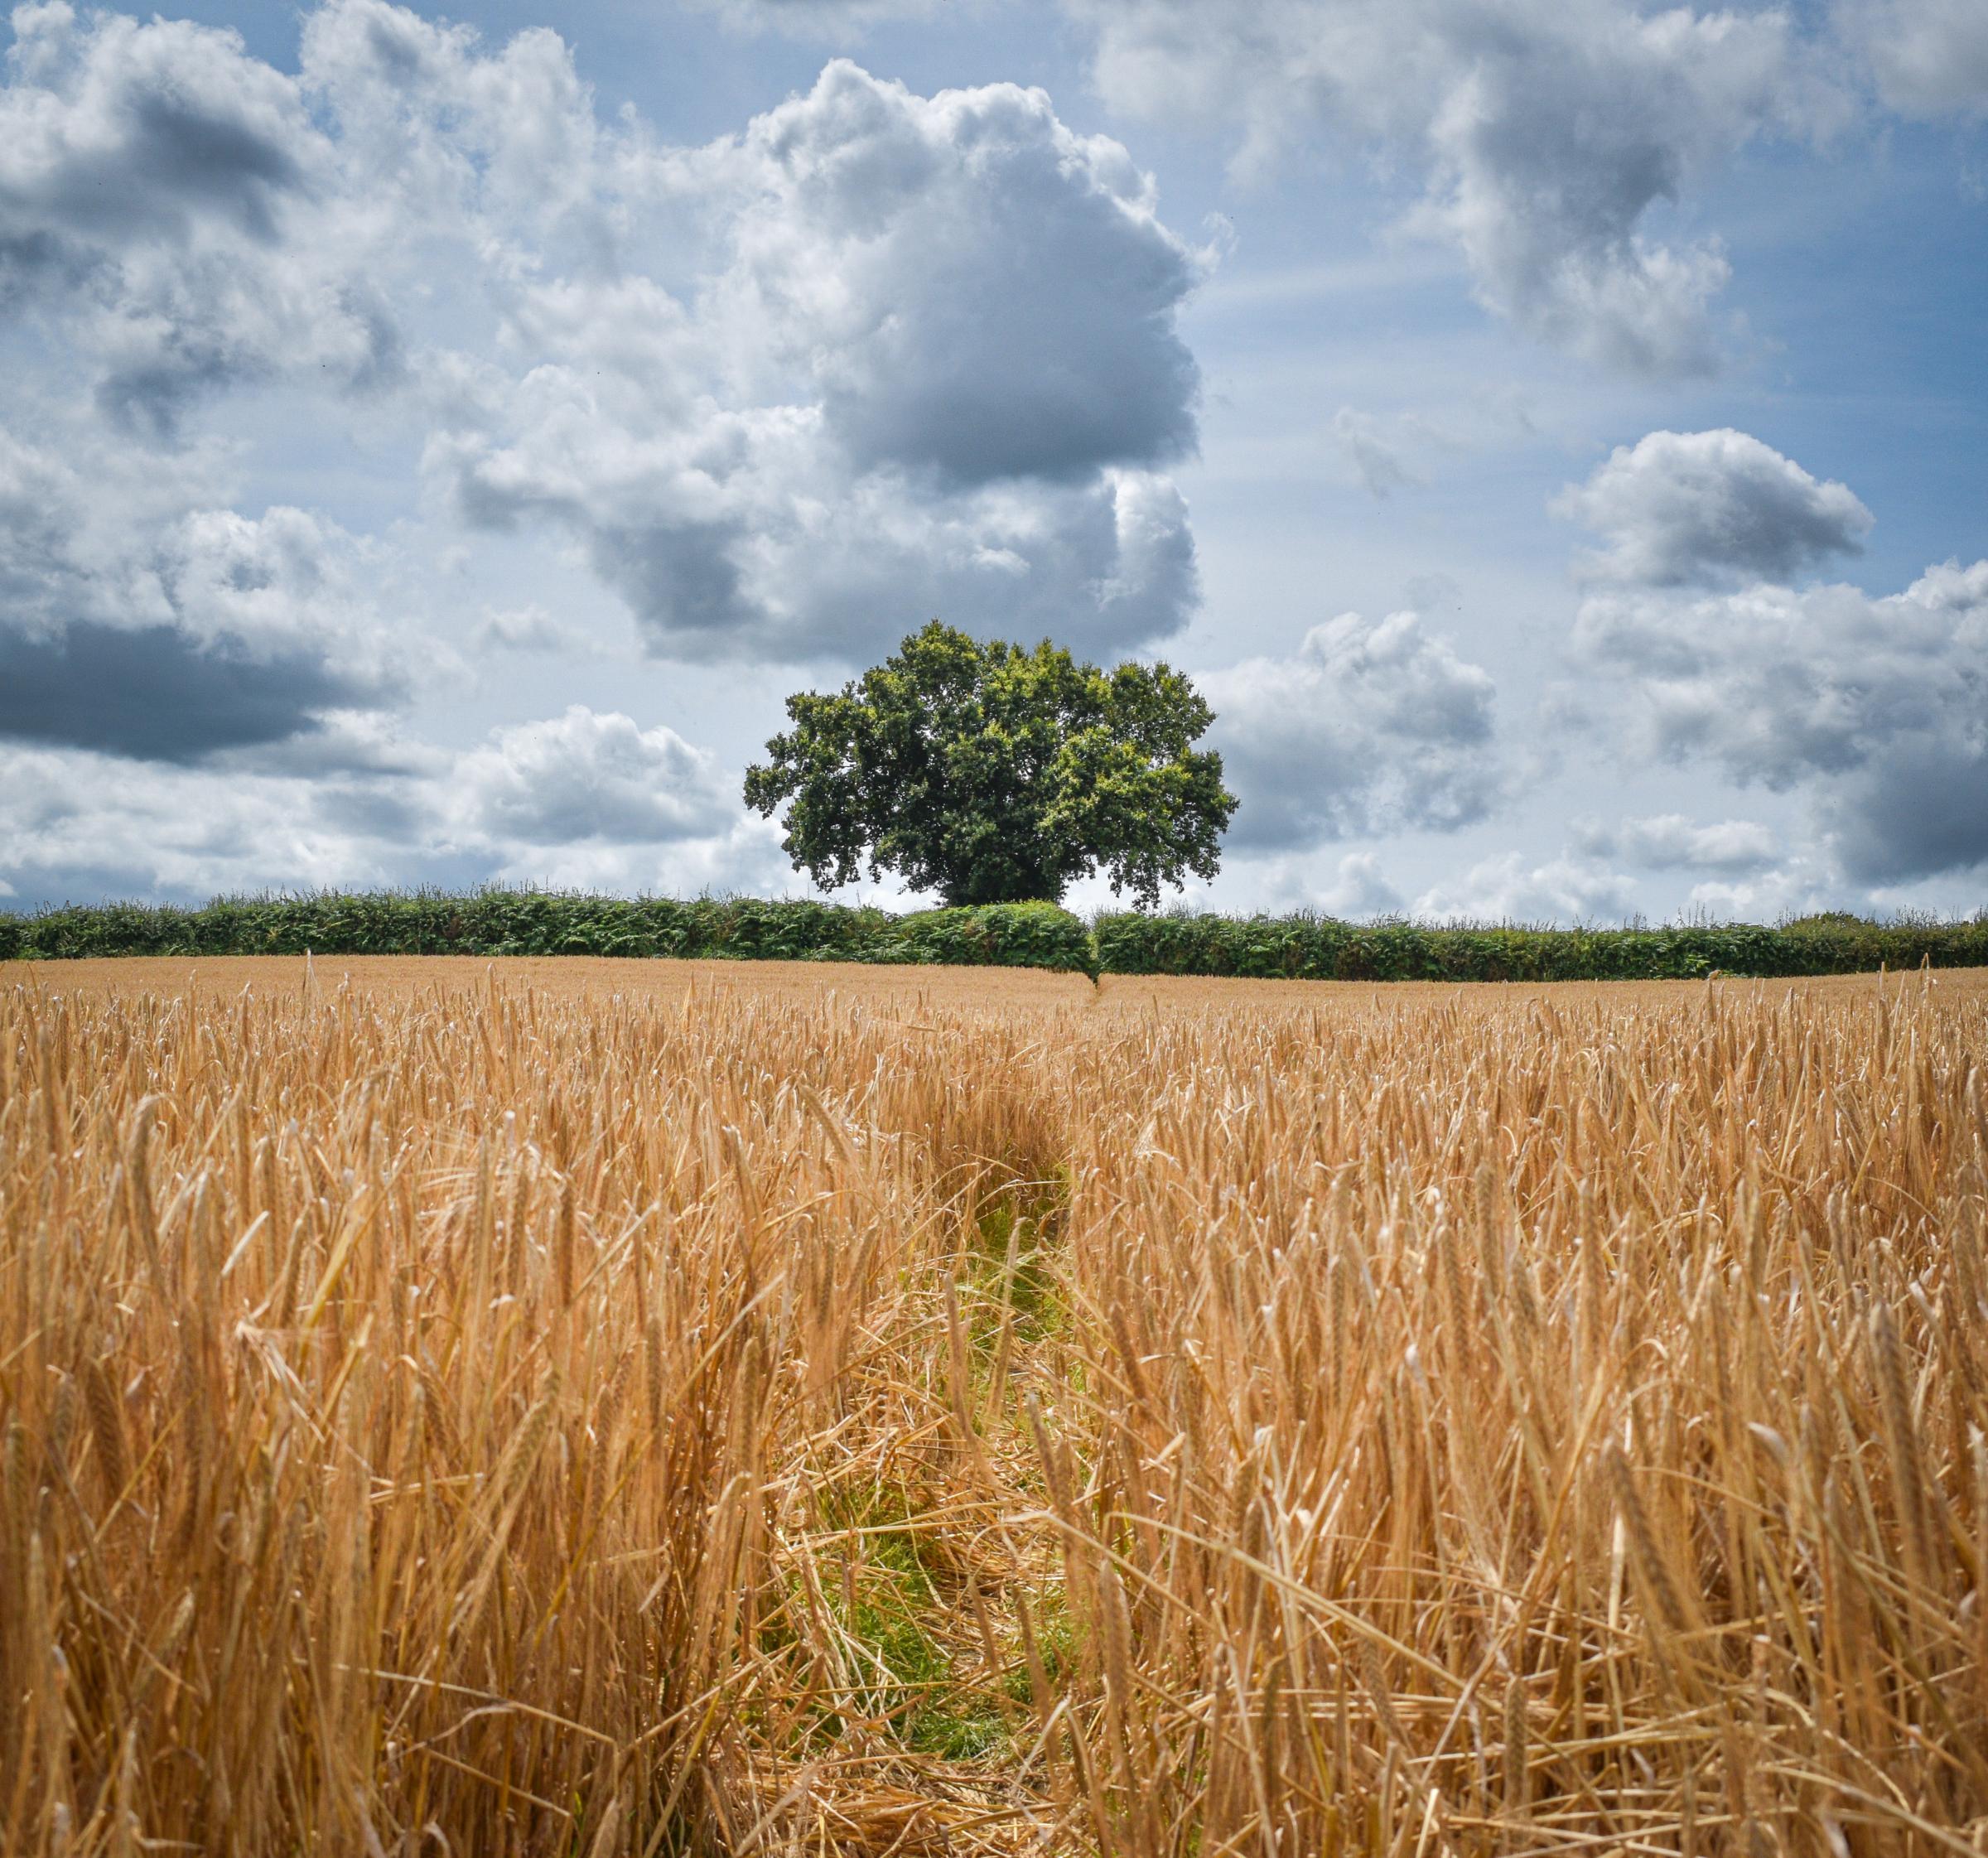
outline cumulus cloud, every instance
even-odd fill
[[[1518,0],[1493,7],[1465,0],[1261,0],[1249,6],[1209,7],[1196,0],[1069,0],[1095,31],[1096,83],[1113,107],[1156,119],[1192,116],[1237,125],[1244,166],[1262,166],[1301,139],[1378,145],[1415,164],[1426,186],[1412,223],[1453,243],[1466,260],[1480,301],[1532,335],[1630,372],[1690,374],[1715,365],[1718,343],[1710,311],[1730,270],[1715,240],[1668,244],[1651,231],[1650,218],[1757,134],[1829,120],[1836,106],[1807,75],[1810,62],[1782,11],[1648,11],[1625,0]]]
[[[710,756],[665,726],[644,730],[629,716],[573,705],[559,717],[498,729],[486,743],[459,760],[451,782],[464,796],[467,821],[488,837],[544,846],[599,839],[624,844],[652,844],[698,837],[724,830],[739,810]]]
[[[1368,920],[1398,915],[1406,910],[1406,899],[1386,873],[1380,857],[1370,850],[1344,853],[1325,871],[1319,858],[1304,851],[1244,852],[1229,865],[1228,878],[1242,877],[1254,907],[1276,913],[1310,910],[1341,919]]]
[[[1210,262],[1160,221],[1151,182],[1117,142],[1073,132],[1041,92],[1001,84],[924,97],[837,60],[809,89],[706,147],[673,147],[631,110],[603,115],[557,32],[533,29],[498,43],[379,0],[328,0],[306,13],[294,75],[253,55],[237,33],[58,4],[18,7],[0,90],[0,829],[9,884],[38,896],[61,874],[163,895],[250,884],[527,875],[625,883],[771,878],[765,828],[746,819],[702,750],[649,722],[583,710],[502,731],[458,755],[407,738],[393,720],[421,673],[465,666],[431,630],[413,524],[366,538],[321,512],[243,499],[254,457],[225,398],[282,394],[285,420],[396,436],[420,457],[427,521],[566,538],[660,654],[755,663],[868,657],[930,615],[1110,653],[1175,632],[1199,602],[1194,539],[1170,466],[1194,450],[1199,379],[1175,316]],[[578,652],[588,640],[542,608],[499,601],[461,633],[470,654]]]
[[[0,871],[25,904],[142,895],[193,902],[228,892],[401,882],[473,883],[476,873],[408,838],[408,811],[396,784],[345,775],[314,779],[149,764],[73,749],[0,743]]]
[[[742,879],[778,886],[778,832],[746,816],[711,756],[668,728],[575,706],[557,717],[502,727],[457,754],[376,736],[371,755],[347,751],[327,763],[257,757],[215,766],[145,764],[80,747],[0,742],[0,881],[30,903],[138,894],[194,900],[237,890],[422,883],[465,886],[490,881],[548,881],[611,888],[688,891]]]
[[[1628,876],[1577,857],[1566,856],[1535,864],[1516,851],[1496,856],[1475,864],[1460,878],[1431,888],[1416,899],[1413,913],[1420,919],[1521,924],[1561,924],[1619,921],[1634,914],[1634,886]]]
[[[1835,556],[1856,554],[1874,519],[1862,502],[1841,482],[1819,481],[1793,461],[1749,434],[1728,428],[1691,433],[1653,432],[1632,446],[1618,446],[1583,485],[1569,487],[1553,504],[1556,514],[1580,522],[1602,535],[1605,545],[1585,564],[1597,577],[1655,587],[1723,580],[1787,581]]]
[[[1223,752],[1226,779],[1242,801],[1228,837],[1238,850],[1289,848],[1400,828],[1452,830],[1486,817],[1500,797],[1503,775],[1493,726],[1494,685],[1488,672],[1460,657],[1447,640],[1426,630],[1419,615],[1404,610],[1373,622],[1351,612],[1312,628],[1291,658],[1255,658],[1198,680],[1218,717],[1210,739]]]
[[[1701,871],[1731,875],[1758,872],[1773,864],[1780,851],[1775,833],[1760,823],[1735,818],[1701,825],[1678,813],[1624,818],[1613,830],[1592,821],[1576,828],[1577,849],[1591,857],[1622,858],[1643,869]]]
[[[169,437],[194,398],[243,380],[304,377],[358,389],[394,379],[401,364],[399,331],[373,285],[362,250],[363,220],[340,189],[335,147],[315,125],[297,81],[248,55],[238,34],[185,22],[89,15],[57,2],[17,8],[0,102],[0,316],[31,316],[50,331],[110,416],[127,428]]]
[[[470,520],[497,528],[550,519],[577,535],[594,571],[630,606],[654,650],[684,659],[865,658],[936,613],[969,629],[1056,633],[1088,649],[1124,648],[1175,631],[1199,602],[1198,569],[1185,499],[1166,477],[1111,469],[1082,484],[1004,483],[933,498],[893,475],[852,475],[839,451],[824,439],[818,408],[714,415],[707,428],[634,433],[617,423],[614,406],[579,371],[543,367],[521,391],[508,434],[455,434],[431,451]]]
[[[826,420],[859,465],[930,471],[963,485],[1016,476],[1081,479],[1103,466],[1160,466],[1192,446],[1197,371],[1171,317],[1199,275],[1196,257],[1157,220],[1151,185],[1115,141],[1078,136],[1059,122],[1045,93],[1001,84],[924,98],[836,60],[811,90],[757,118],[738,142],[702,152],[690,171],[731,191],[732,268],[712,294],[756,348],[803,361],[819,386]]]
[[[183,453],[192,410],[231,388],[372,392],[425,427],[425,471],[470,526],[551,525],[570,534],[659,652],[693,658],[859,656],[938,611],[970,626],[1049,625],[1090,649],[1118,649],[1177,630],[1199,599],[1191,530],[1167,466],[1194,450],[1199,375],[1174,317],[1208,263],[1160,221],[1151,184],[1117,142],[1070,131],[1041,92],[999,84],[924,97],[835,60],[813,87],[707,147],[671,147],[633,114],[603,119],[557,33],[528,30],[498,46],[379,0],[328,0],[306,18],[298,75],[275,70],[225,31],[40,7],[20,13],[0,101],[0,335],[33,327],[55,364],[40,372],[82,388],[131,440]]]
[[[293,509],[275,506],[255,520],[227,509],[180,509],[155,489],[133,483],[130,462],[88,457],[84,472],[0,431],[0,736],[89,748],[177,762],[318,732],[329,712],[390,706],[402,693],[401,668],[364,586],[364,551],[340,529]]]
[[[1864,885],[1898,885],[1988,861],[1988,562],[1933,567],[1902,593],[1875,597],[1847,585],[1797,590],[1768,584],[1691,596],[1640,589],[1598,592],[1583,603],[1575,622],[1575,652],[1589,669],[1619,678],[1614,691],[1643,750],[1663,760],[1710,762],[1737,783],[1804,793],[1846,876]]]
[[[298,84],[303,94],[329,122],[337,186],[393,226],[395,246],[404,249],[410,234],[453,234],[466,215],[475,233],[498,247],[485,255],[501,265],[527,258],[529,241],[545,240],[603,255],[623,217],[617,182],[630,153],[627,140],[602,132],[589,87],[577,76],[567,45],[551,27],[530,27],[490,48],[470,27],[434,24],[386,0],[327,0],[305,17]]]
[[[1315,900],[1320,908],[1336,916],[1364,919],[1395,915],[1402,910],[1404,899],[1384,875],[1377,856],[1368,852],[1344,855],[1338,862],[1332,882],[1319,891]]]
[[[1928,117],[1988,113],[1988,12],[1973,0],[1843,0],[1836,11],[1839,30],[1866,60],[1880,97],[1890,107],[1908,115]]]
[[[1186,506],[1163,466],[1193,447],[1198,375],[1173,317],[1203,265],[1156,217],[1150,184],[1117,143],[1069,132],[1041,93],[1001,84],[924,99],[838,60],[811,89],[708,148],[652,154],[639,165],[651,196],[695,213],[707,264],[682,298],[633,273],[577,294],[565,281],[532,282],[514,293],[507,328],[534,364],[519,375],[475,379],[429,448],[429,466],[470,521],[496,527],[549,519],[577,535],[595,571],[630,605],[655,650],[684,658],[861,656],[935,611],[967,626],[1049,627],[1091,648],[1122,648],[1176,630],[1199,598]]]

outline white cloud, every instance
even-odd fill
[[[1786,581],[1836,555],[1856,554],[1874,518],[1859,499],[1841,482],[1820,482],[1798,465],[1749,434],[1727,428],[1691,433],[1652,432],[1633,446],[1619,446],[1581,486],[1570,486],[1553,504],[1554,511],[1600,533],[1607,545],[1584,564],[1596,577],[1654,586],[1728,579]]]
[[[1242,800],[1228,837],[1237,848],[1296,847],[1397,828],[1453,829],[1486,816],[1501,797],[1503,771],[1493,727],[1494,685],[1488,672],[1463,659],[1411,610],[1372,622],[1352,612],[1313,628],[1290,659],[1253,659],[1197,680],[1218,717],[1209,740],[1223,752],[1226,779]]]
[[[311,779],[145,764],[83,750],[0,744],[0,866],[17,894],[32,901],[91,901],[137,895],[195,900],[228,892],[408,882],[474,882],[470,869],[422,855],[427,848],[411,836],[419,820],[393,782],[341,777]]]
[[[300,377],[349,388],[374,388],[398,378],[400,333],[374,287],[369,243],[340,181],[337,149],[314,124],[297,82],[247,54],[238,34],[182,22],[92,14],[86,22],[59,3],[17,9],[0,112],[0,312],[33,316],[121,427],[169,437],[195,398],[241,380]]]
[[[488,51],[471,27],[433,24],[386,0],[327,0],[304,19],[300,89],[331,119],[339,182],[373,219],[391,224],[396,249],[406,250],[410,234],[455,234],[466,215],[485,247],[485,262],[528,264],[535,241],[604,256],[616,227],[625,224],[617,188],[632,148],[628,134],[602,132],[590,89],[577,75],[567,43],[549,27],[530,27]]]
[[[1379,857],[1372,851],[1349,852],[1325,870],[1317,857],[1301,850],[1265,852],[1241,848],[1225,864],[1220,890],[1228,895],[1247,897],[1249,907],[1274,913],[1315,911],[1344,919],[1369,919],[1400,915],[1406,907],[1405,897],[1385,872]]]
[[[1988,10],[1976,0],[1841,0],[1836,11],[1838,27],[1850,44],[1867,60],[1880,97],[1893,109],[1914,117],[1988,113]]]
[[[707,147],[673,147],[632,112],[604,117],[557,34],[534,29],[498,44],[377,0],[328,0],[306,16],[296,76],[251,55],[237,33],[46,5],[17,9],[0,96],[0,880],[34,897],[66,885],[184,896],[232,886],[538,876],[625,884],[779,881],[777,834],[746,817],[707,754],[666,729],[585,709],[504,730],[457,755],[406,738],[390,720],[413,685],[465,668],[432,631],[413,524],[364,539],[319,510],[239,505],[252,454],[218,403],[281,390],[285,412],[341,427],[363,392],[371,426],[421,454],[429,519],[478,529],[549,526],[627,604],[656,652],[750,662],[866,658],[929,616],[1109,652],[1176,631],[1199,600],[1193,533],[1168,464],[1194,450],[1199,378],[1174,316],[1209,265],[1158,220],[1151,183],[1117,142],[1070,131],[1040,92],[1001,84],[923,97],[836,61],[813,88]],[[577,652],[588,640],[543,606],[498,597],[466,631],[472,652]]]
[[[732,264],[712,295],[728,330],[755,357],[782,356],[813,378],[829,427],[861,466],[934,471],[946,481],[972,485],[1012,476],[1081,479],[1103,466],[1160,466],[1192,446],[1197,372],[1171,316],[1199,276],[1198,258],[1156,220],[1151,184],[1115,141],[1078,136],[1059,121],[1046,94],[1006,84],[940,93],[929,100],[836,60],[810,91],[756,118],[740,140],[703,151],[688,162],[686,181],[725,200]]]
[[[1117,143],[1070,133],[1040,93],[1001,84],[924,99],[837,60],[811,91],[755,120],[743,134],[696,151],[631,151],[627,186],[695,224],[703,278],[679,296],[635,270],[639,241],[625,239],[623,273],[578,292],[567,278],[528,279],[509,295],[507,342],[533,364],[520,373],[459,371],[428,465],[473,523],[552,519],[578,537],[594,569],[630,605],[654,650],[682,658],[864,656],[936,612],[975,630],[1054,630],[1089,649],[1122,648],[1176,630],[1199,597],[1185,502],[1160,467],[1194,445],[1197,374],[1172,316],[1203,266],[1155,217],[1150,186]]]
[[[1030,637],[1050,630],[1088,649],[1127,647],[1175,631],[1199,599],[1194,550],[1185,500],[1169,480],[1150,473],[1107,469],[1078,484],[1008,481],[933,496],[896,474],[853,474],[813,407],[710,413],[703,427],[631,432],[583,373],[547,365],[520,384],[512,427],[501,433],[455,433],[431,447],[431,467],[450,481],[469,519],[498,528],[548,518],[576,535],[594,570],[632,609],[654,650],[681,659],[866,659],[935,614],[968,628]]]
[[[1618,684],[1592,686],[1598,700],[1619,705],[1642,752],[1672,761],[1709,761],[1735,782],[1807,794],[1820,830],[1849,878],[1866,885],[1894,884],[1967,868],[1988,859],[1988,562],[1933,567],[1902,593],[1875,598],[1847,585],[1801,590],[1766,585],[1695,597],[1636,590],[1594,595],[1583,604],[1575,622],[1575,652],[1590,671],[1614,675]]]
[[[191,900],[241,890],[422,884],[466,886],[489,881],[543,881],[623,890],[647,888],[684,893],[742,883],[777,891],[784,867],[775,831],[747,817],[713,758],[668,728],[574,706],[557,717],[495,729],[480,743],[456,755],[398,741],[376,724],[347,725],[335,754],[314,760],[306,746],[198,767],[144,764],[84,749],[0,743],[0,882],[34,901],[143,895]]]
[[[1718,344],[1710,309],[1730,270],[1715,240],[1665,244],[1648,220],[1758,133],[1832,122],[1838,107],[1809,75],[1810,61],[1781,11],[1648,11],[1623,0],[1515,0],[1493,7],[1468,0],[1266,0],[1217,7],[1196,0],[1070,0],[1096,33],[1095,80],[1114,108],[1158,120],[1191,116],[1238,126],[1244,167],[1262,166],[1300,140],[1378,144],[1420,171],[1426,190],[1411,223],[1453,242],[1466,258],[1479,299],[1532,335],[1633,373],[1696,374],[1715,364]]]
[[[556,525],[635,613],[653,650],[690,658],[864,656],[939,611],[975,629],[1054,630],[1090,649],[1117,650],[1177,630],[1199,599],[1187,509],[1165,467],[1194,448],[1199,378],[1174,314],[1208,263],[1160,224],[1149,181],[1117,142],[1068,129],[1042,93],[1002,84],[924,98],[836,60],[813,88],[706,147],[670,147],[633,114],[603,120],[558,36],[538,28],[497,46],[377,0],[331,0],[306,17],[298,77],[253,58],[234,33],[44,7],[22,14],[0,102],[0,328],[27,319],[56,361],[39,385],[80,387],[133,440],[183,451],[193,412],[225,392],[283,382],[302,393],[365,389],[423,427],[429,479],[471,526]]]
[[[1701,825],[1679,813],[1625,818],[1612,830],[1591,821],[1576,828],[1578,849],[1591,857],[1622,858],[1646,870],[1706,870],[1730,875],[1757,872],[1774,863],[1780,850],[1776,833],[1754,821],[1730,819]]]
[[[1460,879],[1432,887],[1416,899],[1413,912],[1418,919],[1438,921],[1463,920],[1518,924],[1561,924],[1619,921],[1634,914],[1634,888],[1629,876],[1567,855],[1536,865],[1515,851],[1493,857],[1475,864]]]
[[[1694,884],[1685,899],[1684,915],[1722,922],[1772,922],[1820,910],[1845,908],[1846,900],[1840,882],[1817,884],[1816,873],[1798,862],[1739,880],[1710,880]],[[1874,900],[1865,900],[1862,907],[1879,908]]]
[[[558,717],[497,729],[485,744],[460,758],[451,775],[451,790],[461,797],[462,816],[473,830],[492,841],[540,846],[591,840],[645,845],[707,836],[726,830],[741,810],[735,795],[727,793],[712,758],[665,726],[643,730],[625,714],[597,712],[575,704]]]
[[[1332,882],[1317,893],[1318,907],[1332,915],[1358,919],[1399,914],[1405,900],[1382,873],[1377,856],[1368,852],[1348,854],[1339,861]]]

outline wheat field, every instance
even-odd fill
[[[1983,1259],[1988,977],[1441,990],[712,964],[236,960],[0,968],[0,1850],[7,1854],[1828,1854],[1988,1853],[1988,1262]]]

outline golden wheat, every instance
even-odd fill
[[[644,964],[236,962],[4,970],[0,1024],[0,1852],[613,1854],[1064,1851],[1113,1856],[1988,1852],[1988,989],[1974,976],[1764,986],[1378,989]]]

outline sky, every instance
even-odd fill
[[[1981,0],[1819,0],[1706,8],[1571,0],[500,0],[451,7],[190,0],[142,16],[46,0],[12,9],[0,71],[0,907],[315,888],[505,882],[662,894],[808,892],[740,785],[796,690],[838,687],[934,615],[976,633],[1184,668],[1208,697],[1237,809],[1218,877],[1182,893],[1190,906],[1539,921],[1774,920],[1819,909],[1971,914],[1988,904],[1988,13]],[[914,905],[886,874],[843,900]]]

